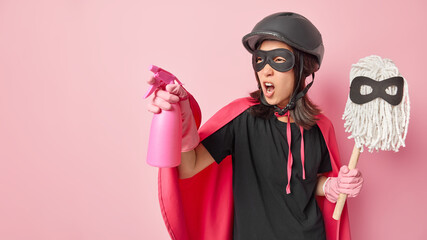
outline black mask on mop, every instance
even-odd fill
[[[370,78],[362,76],[358,76],[353,79],[350,88],[350,92],[349,96],[352,102],[359,104],[364,104],[373,100],[377,98],[381,98],[386,101],[390,104],[394,106],[398,105],[402,101],[403,95],[403,91],[404,79],[401,77],[392,77],[381,81],[377,81]],[[366,85],[372,88],[372,92],[368,94],[361,94],[361,87]],[[397,91],[395,95],[387,94],[386,89],[391,86],[397,86]]]

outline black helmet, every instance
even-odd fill
[[[280,12],[268,16],[255,25],[251,33],[244,36],[242,40],[243,44],[247,50],[251,53],[256,50],[258,44],[267,39],[282,41],[294,48],[306,53],[314,55],[317,59],[320,68],[324,52],[324,48],[321,35],[317,28],[306,18],[298,14],[290,12]]]

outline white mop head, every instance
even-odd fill
[[[404,146],[409,122],[410,104],[408,93],[408,86],[406,81],[400,74],[398,69],[390,59],[383,59],[378,56],[373,55],[360,59],[357,64],[353,64],[350,73],[350,85],[355,77],[361,76],[368,77],[374,80],[379,81],[393,77],[399,76],[404,79],[403,94],[402,101],[397,105],[393,106],[381,98],[377,98],[371,101],[361,105],[354,103],[350,100],[350,95],[348,98],[343,116],[345,131],[352,134],[347,138],[354,138],[357,147],[363,151],[363,146],[367,147],[370,153],[374,150],[392,150],[397,152],[400,146]],[[359,92],[363,95],[369,94],[372,90],[371,86],[362,85]],[[391,86],[386,89],[386,93],[392,95],[396,94],[397,90],[397,86]]]

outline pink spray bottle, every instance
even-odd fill
[[[147,159],[147,163],[152,166],[164,168],[178,166],[181,162],[182,125],[181,114],[179,103],[174,103],[169,111],[162,110],[159,114],[154,114],[151,125],[149,140]],[[150,69],[154,74],[154,78],[156,79],[156,83],[151,86],[144,98],[146,98],[152,94],[157,88],[163,88],[168,84],[175,82],[182,84],[174,75],[156,66],[151,65]]]

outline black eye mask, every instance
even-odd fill
[[[257,72],[261,71],[265,66],[267,64],[268,64],[274,69],[280,72],[285,72],[290,70],[293,68],[295,60],[294,54],[290,51],[286,49],[282,48],[278,48],[280,49],[275,49],[270,51],[266,51],[258,50],[254,51],[252,61],[254,70]],[[280,57],[285,59],[285,61],[277,62],[273,61],[278,57]]]
[[[371,101],[379,97],[383,99],[389,103],[394,106],[399,104],[401,102],[403,95],[403,91],[404,79],[401,77],[394,77],[386,79],[381,81],[377,81],[367,77],[361,76],[354,78],[351,84],[350,89],[350,97],[351,101],[357,104],[363,104]],[[361,87],[365,85],[372,87],[372,92],[365,95],[361,94]],[[397,91],[395,95],[387,94],[385,90],[391,86],[397,86]]]

